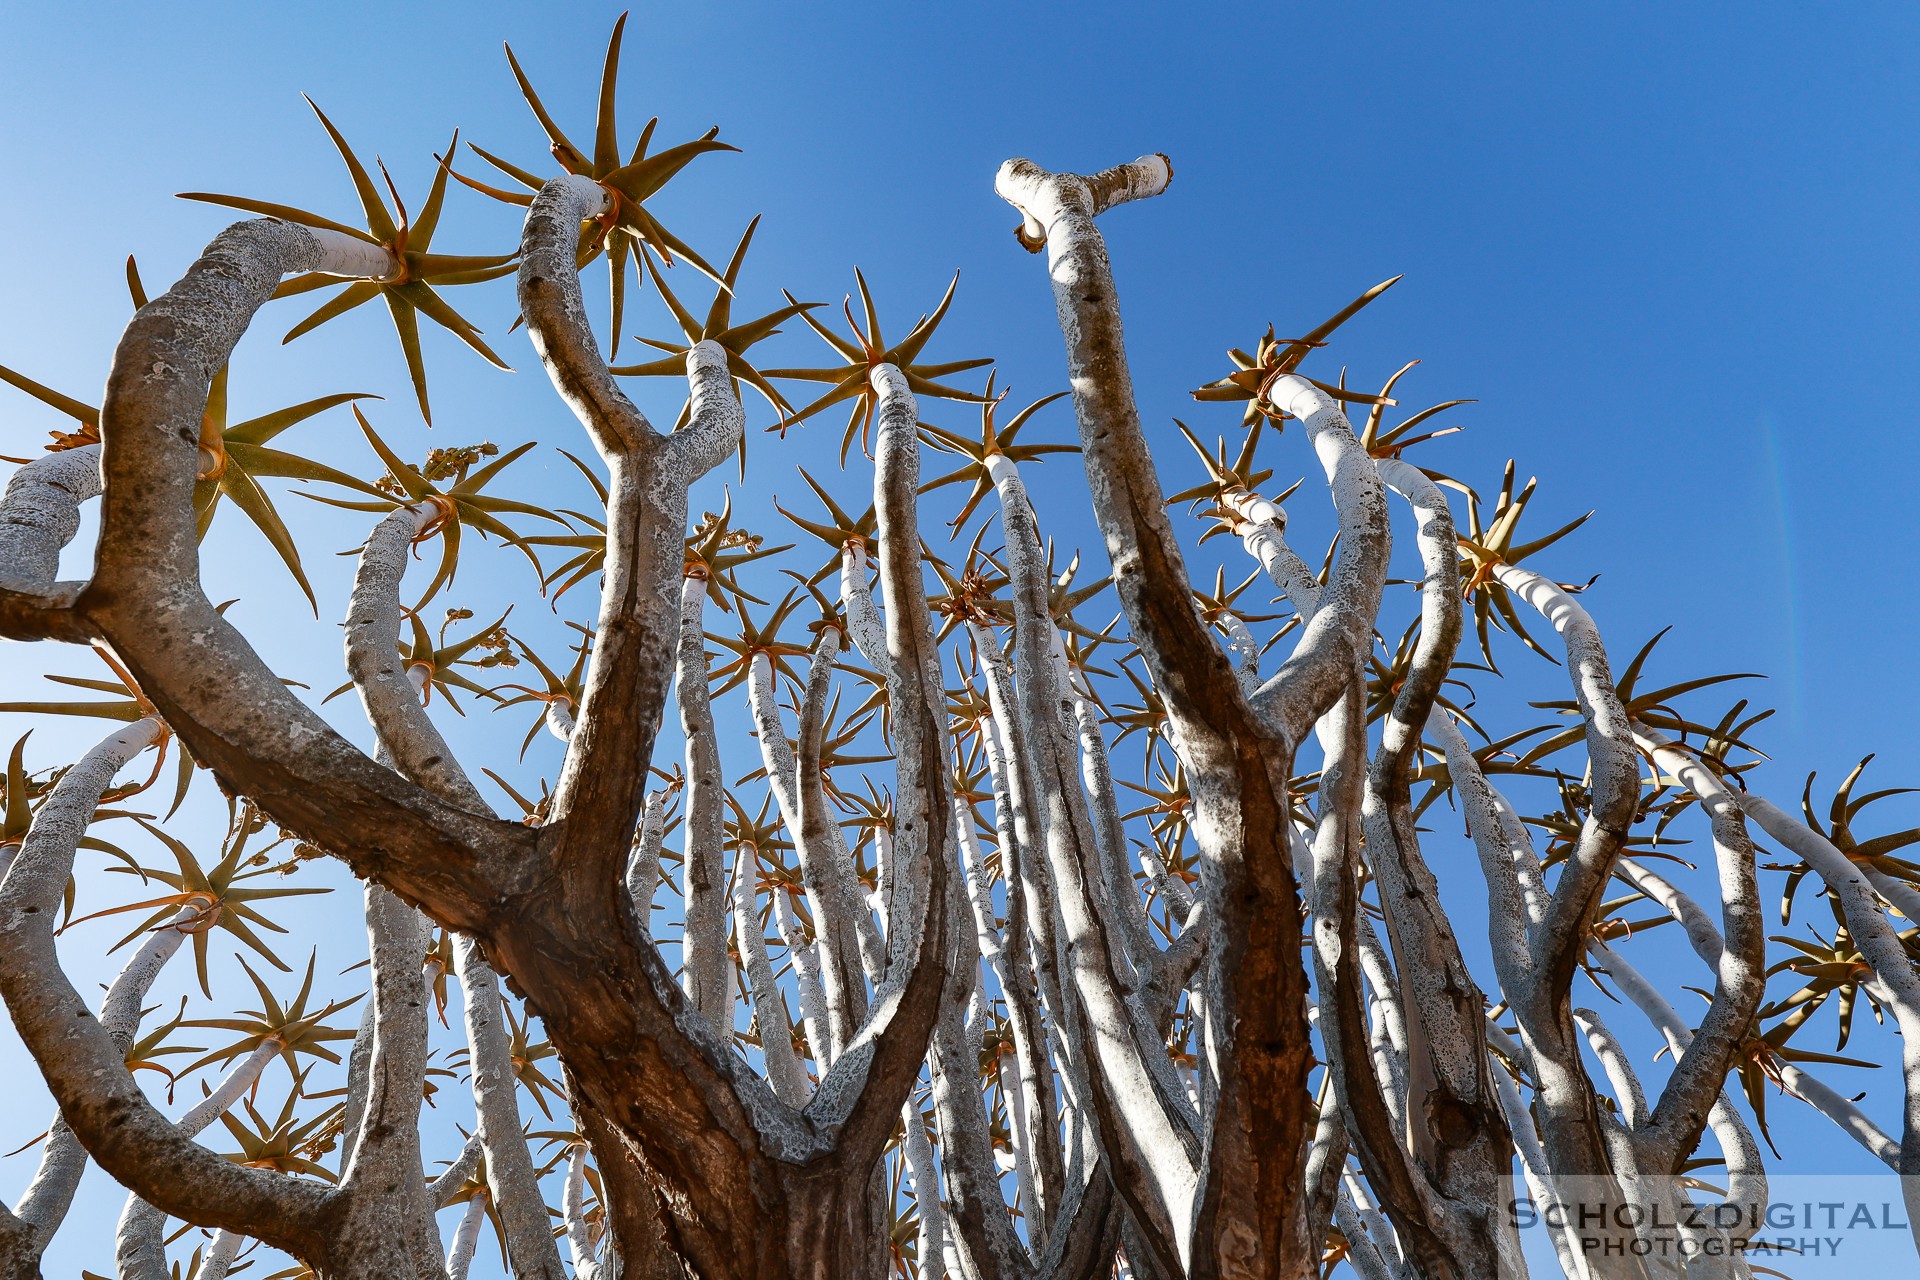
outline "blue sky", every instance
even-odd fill
[[[1585,599],[1621,659],[1670,622],[1658,672],[1764,671],[1766,789],[1784,804],[1814,768],[1832,782],[1869,751],[1882,786],[1920,774],[1909,658],[1914,429],[1904,394],[1916,340],[1920,14],[1903,5],[1799,6],[800,6],[743,4],[636,8],[628,29],[621,104],[624,137],[655,112],[669,143],[717,125],[744,153],[701,158],[659,203],[666,224],[715,258],[763,211],[742,305],[773,306],[780,287],[836,304],[860,265],[896,329],[930,307],[956,268],[962,286],[933,358],[991,355],[1022,400],[1063,388],[1059,341],[1041,265],[1015,248],[991,175],[1011,154],[1084,171],[1160,149],[1178,174],[1166,197],[1107,219],[1144,418],[1166,434],[1168,473],[1193,483],[1169,418],[1230,432],[1234,414],[1193,404],[1186,391],[1226,370],[1222,349],[1312,324],[1378,279],[1407,276],[1308,367],[1371,385],[1411,358],[1408,401],[1477,398],[1425,460],[1490,491],[1507,457],[1542,480],[1531,522],[1541,531],[1592,507],[1597,515],[1543,567],[1568,581],[1603,575]],[[517,4],[19,7],[9,14],[0,130],[0,362],[91,401],[127,310],[121,263],[132,252],[157,291],[227,219],[173,192],[224,189],[346,216],[352,193],[299,93],[306,92],[415,199],[451,131],[545,171],[544,147],[498,50],[504,37],[575,138],[585,135],[612,5],[573,5],[558,19]],[[387,394],[371,416],[410,452],[482,438],[583,446],[496,289],[453,296],[519,372],[497,373],[437,332],[426,339],[437,427],[420,427],[387,322],[370,308],[282,350],[297,303],[268,312],[235,361],[235,408],[252,413],[338,389]],[[293,627],[265,548],[246,530],[208,577],[216,598],[239,594],[277,664],[326,690],[338,682],[337,631],[356,527],[290,498],[327,621]],[[783,447],[759,437],[744,494],[797,496],[794,462],[826,468],[840,428],[830,418]],[[513,243],[515,212],[457,191],[435,247],[490,253]],[[1095,548],[1074,460],[1054,458],[1029,479],[1062,541]],[[0,389],[0,452],[24,453],[60,422],[25,398]],[[81,670],[71,656],[11,647],[0,658],[0,696],[22,697],[42,670]],[[579,504],[570,468],[544,447],[522,465],[531,492]],[[476,609],[522,589],[498,558],[461,576]],[[365,463],[345,415],[329,415],[296,439],[339,442],[332,457]],[[663,313],[647,298],[629,304],[629,331],[664,334]],[[678,394],[663,383],[643,403],[670,423]],[[18,1193],[25,1156],[0,1164],[0,1197]],[[784,339],[793,363],[825,351],[803,332]],[[1280,484],[1302,474],[1303,453],[1274,452]],[[1064,408],[1032,429],[1052,440],[1072,434]],[[24,1142],[42,1120],[22,1114],[0,1133]],[[972,413],[947,405],[926,416],[962,428]],[[74,738],[39,732],[50,762]]]

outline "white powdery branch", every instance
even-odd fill
[[[452,1239],[447,1257],[447,1264],[450,1280],[467,1280],[481,1230],[485,1223],[488,1198],[486,1190],[477,1190],[468,1202]]]
[[[102,492],[99,445],[88,446],[45,454],[14,471],[0,500],[0,581],[9,580],[36,586],[48,585],[56,578],[61,549],[74,538],[80,525],[79,505]]]
[[[886,648],[885,625],[873,598],[869,559],[864,541],[851,537],[842,547],[840,582],[840,596],[852,641],[859,652],[884,680],[890,673],[890,659]]]
[[[371,280],[397,280],[400,264],[392,251],[385,246],[327,228],[303,227],[319,248],[319,258],[310,269],[317,274]]]
[[[902,1149],[912,1190],[919,1213],[918,1257],[923,1260],[923,1269],[932,1266],[931,1260],[944,1257],[947,1225],[938,1172],[917,1094],[910,1096],[903,1108],[904,1139]]]
[[[144,1010],[144,1000],[161,970],[186,940],[189,926],[201,920],[204,909],[192,904],[180,908],[173,917],[154,929],[112,982],[102,1004],[100,1023],[123,1049],[132,1045]],[[64,1119],[56,1118],[47,1136],[38,1170],[15,1208],[16,1216],[39,1231],[43,1244],[65,1219],[88,1159],[86,1152]]]
[[[225,1280],[246,1237],[236,1232],[221,1230],[216,1233],[209,1245],[201,1266],[195,1274],[195,1280]]]
[[[1874,970],[1901,1033],[1905,1098],[1903,1136],[1899,1145],[1873,1137],[1850,1118],[1842,1124],[1897,1170],[1908,1175],[1902,1181],[1908,1195],[1909,1222],[1920,1223],[1914,1200],[1920,1191],[1912,1174],[1920,1157],[1920,975],[1916,974],[1898,932],[1876,901],[1874,881],[1831,842],[1762,796],[1743,791],[1738,797],[1742,809],[1769,835],[1800,857],[1820,875],[1837,898],[1855,943]]]
[[[1276,377],[1267,394],[1274,405],[1300,419],[1327,479],[1338,518],[1341,552],[1292,653],[1265,687],[1255,705],[1269,708],[1297,741],[1346,682],[1348,670],[1371,650],[1373,624],[1385,580],[1392,539],[1383,485],[1373,460],[1362,447],[1334,398],[1295,373]]]
[[[653,901],[660,879],[661,852],[667,821],[667,807],[674,793],[674,788],[665,787],[650,794],[645,805],[638,839],[630,856],[626,874],[626,884],[641,929],[650,935]]]
[[[700,575],[683,579],[675,677],[675,694],[685,740],[686,774],[683,877],[685,911],[682,986],[695,1008],[723,1033],[731,1030],[722,1012],[731,1008],[727,968],[723,809],[724,788],[708,682],[709,664],[703,628],[707,581]]]
[[[777,887],[771,896],[774,919],[788,953],[795,978],[803,1025],[813,1058],[822,1072],[830,1068],[834,1059],[827,1019],[825,992],[813,943],[808,939],[792,908],[785,889]]]
[[[1494,570],[1499,581],[1507,590],[1521,597],[1544,617],[1562,638],[1578,710],[1586,727],[1592,789],[1598,802],[1604,796],[1638,794],[1638,759],[1633,749],[1630,725],[1614,685],[1601,633],[1589,614],[1559,585],[1530,570],[1502,563]]]
[[[1494,966],[1502,989],[1510,993],[1528,990],[1533,980],[1533,944],[1547,913],[1548,895],[1532,840],[1512,805],[1491,785],[1448,712],[1436,704],[1427,718],[1427,732],[1444,750],[1453,787],[1467,819],[1489,895],[1489,933]]]
[[[563,1191],[562,1214],[576,1280],[587,1280],[598,1276],[600,1269],[596,1264],[596,1252],[586,1214],[586,1197],[587,1189],[586,1166],[587,1151],[584,1143],[577,1143],[568,1150],[568,1171]]]
[[[783,996],[775,980],[766,945],[764,927],[756,908],[755,859],[744,845],[738,851],[732,891],[734,926],[746,972],[754,1023],[758,1031],[769,1080],[777,1096],[791,1107],[804,1108],[812,1090],[792,1043],[791,1028]],[[784,889],[776,885],[771,891],[776,897],[785,893]]]

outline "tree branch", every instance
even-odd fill
[[[947,763],[951,757],[940,659],[922,580],[917,508],[920,466],[917,405],[903,375],[891,365],[880,365],[870,376],[878,400],[875,481],[880,573],[886,594],[890,702],[894,716],[898,786],[893,836],[900,884],[913,887],[891,914],[887,969],[863,1027],[820,1084],[806,1115],[835,1137],[834,1163],[856,1174],[874,1167],[918,1075],[938,1016],[940,994],[955,968],[947,898],[954,833]]]
[[[213,609],[198,585],[198,533],[192,501],[201,419],[213,373],[225,364],[249,320],[286,272],[343,272],[364,264],[366,245],[341,235],[269,219],[238,223],[221,233],[177,285],[138,311],[118,344],[101,414],[104,496],[96,574],[77,602],[181,739],[230,791],[250,797],[277,824],[328,850],[451,925],[476,927],[498,899],[522,889],[534,832],[450,807],[366,758],[288,691],[234,628]]]
[[[1294,746],[1312,719],[1338,696],[1352,662],[1327,660],[1338,669],[1325,703],[1285,735],[1286,721],[1256,717],[1227,658],[1198,617],[1134,400],[1111,265],[1093,218],[1107,207],[1163,191],[1172,174],[1164,157],[1152,156],[1088,178],[1047,172],[1025,160],[1008,161],[999,171],[995,190],[1023,215],[1022,244],[1046,250],[1089,485],[1123,611],[1165,705],[1194,796],[1193,828],[1202,851],[1212,929],[1204,1003],[1210,1024],[1222,1029],[1220,1086],[1203,1189],[1178,1118],[1186,1110],[1179,1089],[1125,1088],[1101,1081],[1101,1072],[1120,1071],[1127,1086],[1151,1080],[1162,1047],[1134,1042],[1131,1019],[1094,1018],[1099,1034],[1081,1024],[1092,1052],[1093,1099],[1111,1175],[1163,1267],[1185,1267],[1188,1248],[1209,1250],[1213,1267],[1293,1267],[1318,1254],[1296,1200],[1311,1113],[1304,1085],[1310,1067],[1305,1012],[1307,985],[1295,928],[1300,896],[1288,853],[1288,781]],[[1091,946],[1087,975],[1111,970],[1110,956],[1092,918],[1067,924],[1067,955]],[[1089,888],[1070,889],[1071,859],[1054,857],[1054,823],[1048,822],[1049,866],[1059,881],[1063,916],[1092,901]],[[1020,657],[1022,684],[1048,678]],[[1357,582],[1384,577],[1384,543],[1377,572],[1355,571]],[[1068,1003],[1088,997],[1090,987],[1076,978]],[[1356,629],[1371,643],[1369,612]],[[1372,523],[1385,521],[1376,492]],[[1289,691],[1302,680],[1282,669]]]
[[[725,790],[709,687],[709,661],[703,623],[708,584],[704,575],[689,574],[682,580],[677,640],[674,694],[685,744],[686,777],[683,878],[684,900],[681,986],[695,1009],[724,1031],[722,1012],[731,1006],[727,980],[724,825]],[[827,1050],[824,1041],[814,1046],[817,1053]]]
[[[1641,1140],[1647,1152],[1642,1161],[1662,1172],[1675,1171],[1697,1144],[1740,1046],[1748,1034],[1766,987],[1766,939],[1753,846],[1737,796],[1700,761],[1673,748],[1659,732],[1640,727],[1635,735],[1652,747],[1653,761],[1695,794],[1710,817],[1727,943],[1714,963],[1716,984],[1709,1008],[1662,1090]]]
[[[593,651],[571,741],[556,785],[549,824],[560,829],[560,867],[567,911],[580,916],[621,917],[621,878],[634,829],[643,809],[652,751],[668,689],[679,612],[674,594],[683,563],[689,461],[650,425],[612,379],[587,322],[576,257],[580,223],[607,211],[612,195],[590,179],[568,174],[547,184],[534,199],[523,231],[518,290],[530,337],[558,393],[579,418],[609,469],[606,547]],[[687,353],[690,378],[702,399],[712,352],[704,348]]]
[[[68,770],[43,804],[0,889],[0,994],[66,1119],[92,1155],[108,1173],[166,1212],[201,1224],[234,1228],[302,1256],[318,1256],[324,1244],[313,1232],[330,1193],[316,1185],[232,1164],[193,1142],[152,1106],[124,1066],[122,1048],[86,1007],[60,968],[54,938],[54,918],[70,875],[75,852],[104,790],[125,763],[154,741],[161,724],[150,717],[119,729]]]
[[[487,813],[485,802],[455,758],[419,700],[426,672],[402,669],[397,653],[401,583],[411,542],[433,516],[430,508],[424,504],[400,509],[381,521],[362,550],[345,630],[348,667],[383,748],[402,772],[449,801],[474,812]],[[565,1280],[518,1113],[515,1078],[497,978],[469,935],[460,933],[452,941],[463,994],[473,1091],[495,1210],[506,1225],[507,1251],[520,1280]],[[389,1076],[404,1075],[406,1050],[386,1045],[399,1032],[381,1022],[388,1015],[378,1011],[367,1115],[372,1122],[379,1095],[390,1096],[399,1084]],[[412,1118],[404,1126],[412,1139],[410,1185],[420,1185],[417,1116],[426,1042],[424,989],[419,994],[418,1056],[411,1091]],[[382,975],[380,950],[393,951],[399,944],[390,935],[402,927],[393,916],[398,905],[369,898],[369,923],[376,935],[376,994]],[[355,1169],[374,1131],[365,1127],[357,1142]],[[390,953],[386,981],[397,986],[404,981]],[[411,961],[411,983],[420,983],[420,954]],[[397,990],[389,999],[404,1002],[405,993]]]
[[[408,1271],[423,1278],[437,1275],[441,1262],[434,1204],[423,1176],[419,1122],[428,1052],[427,991],[421,965],[427,939],[424,919],[390,892],[376,885],[365,887],[365,912],[370,943],[372,999],[376,1030],[368,1076],[368,1092],[351,1163],[344,1170],[340,1194],[360,1215],[381,1224],[383,1231],[336,1242],[336,1252],[377,1251],[387,1255],[382,1265],[394,1266],[393,1252],[404,1256]]]
[[[84,583],[55,581],[61,549],[71,541],[79,527],[78,505],[101,492],[98,446],[91,445],[47,454],[15,470],[0,498],[0,639],[21,640],[57,639],[80,644],[91,640],[94,631],[83,614],[73,608]]]
[[[1446,498],[1425,474],[1396,458],[1377,462],[1379,477],[1406,497],[1413,507],[1422,568],[1420,632],[1405,677],[1383,729],[1381,745],[1368,770],[1363,811],[1366,844],[1393,950],[1408,1029],[1406,1127],[1416,1165],[1437,1194],[1428,1217],[1469,1273],[1520,1266],[1519,1240],[1502,1206],[1511,1192],[1511,1141],[1489,1072],[1482,998],[1439,899],[1439,884],[1421,854],[1409,792],[1421,738],[1454,660],[1462,625],[1455,530]],[[1337,599],[1341,579],[1336,577],[1329,593]]]
[[[1612,874],[1615,859],[1635,814],[1639,791],[1639,768],[1626,715],[1616,692],[1600,632],[1587,612],[1557,585],[1530,570],[1503,564],[1495,570],[1502,585],[1534,606],[1562,637],[1577,705],[1584,722],[1590,762],[1592,806],[1575,848],[1557,883],[1537,943],[1535,1000],[1563,1004],[1600,898]]]

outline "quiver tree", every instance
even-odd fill
[[[1618,676],[1577,588],[1543,576],[1572,526],[1528,540],[1510,467],[1495,499],[1403,457],[1459,399],[1388,422],[1403,367],[1374,395],[1302,368],[1385,284],[1295,338],[1267,334],[1196,398],[1233,403],[1219,441],[1144,426],[1127,365],[1117,290],[1097,218],[1169,188],[1164,155],[1081,176],[1009,160],[994,183],[1052,281],[1079,444],[1046,439],[1048,395],[1002,418],[1003,393],[958,382],[988,362],[928,355],[955,290],[911,327],[883,315],[861,274],[842,329],[800,300],[736,321],[751,228],[718,272],[644,204],[717,140],[623,150],[616,125],[617,26],[590,149],[576,146],[512,64],[562,173],[541,174],[474,147],[517,191],[456,173],[450,149],[413,217],[324,116],[367,228],[246,196],[196,196],[265,216],[233,224],[123,331],[98,410],[6,369],[5,380],[81,424],[13,473],[0,506],[0,635],[97,648],[113,680],[64,679],[110,700],[5,703],[8,713],[104,716],[116,730],[65,769],[14,747],[0,845],[0,994],[58,1105],[30,1189],[0,1217],[3,1274],[32,1277],[90,1158],[131,1193],[115,1235],[122,1277],[168,1274],[168,1218],[210,1234],[192,1259],[202,1280],[265,1245],[323,1277],[465,1277],[491,1234],[513,1276],[882,1277],[1304,1277],[1343,1263],[1365,1277],[1524,1275],[1511,1201],[1573,1195],[1613,1208],[1764,1205],[1765,1086],[1777,1080],[1901,1174],[1920,1172],[1920,996],[1910,958],[1920,872],[1896,854],[1918,834],[1862,835],[1850,778],[1823,824],[1760,797],[1746,703],[1719,717],[1692,708],[1717,675],[1646,689],[1650,644]],[[567,507],[512,487],[532,446],[439,446],[415,466],[353,405],[380,475],[270,447],[278,432],[357,397],[337,396],[226,427],[226,366],[258,310],[276,298],[342,285],[290,338],[382,297],[426,415],[420,314],[499,360],[442,294],[513,273],[517,321],[597,457],[555,438],[591,491]],[[376,744],[365,754],[280,676],[201,588],[202,539],[224,537],[213,494],[232,498],[316,599],[262,479],[291,479],[364,522],[344,625],[347,670]],[[274,965],[268,869],[297,877],[334,858],[365,882],[366,1000],[254,974],[258,1007],[235,1010],[207,984],[208,939],[231,936]],[[750,433],[743,382],[798,451],[814,414],[845,407],[837,481],[792,504],[705,500]],[[1905,1036],[1907,1098],[1897,1139],[1817,1073],[1853,1060],[1788,1043],[1831,999],[1845,1040],[1860,995]],[[604,253],[612,270],[610,352],[628,313],[631,259],[676,326],[651,360],[610,368],[581,290],[581,268]],[[1505,633],[1563,668],[1567,723],[1487,729]],[[453,257],[428,249],[452,178],[527,210],[517,250]],[[60,968],[60,930],[137,908],[137,946],[96,1015]],[[1832,934],[1768,952],[1757,839],[1821,891]],[[1080,452],[1100,548],[1058,548],[1028,485],[1047,456]],[[521,611],[426,621],[489,539],[510,547]],[[1696,1021],[1633,963],[1634,939],[1671,922],[1712,979]],[[1337,543],[1318,570],[1289,543],[1282,468],[1322,475]],[[148,993],[190,939],[210,1009],[161,1018]],[[219,858],[196,856],[187,795],[200,769],[232,800]],[[1551,1232],[1567,1275],[1649,1275],[1633,1248],[1601,1250]],[[756,349],[797,318],[832,350],[826,367],[767,365]],[[178,777],[165,819],[121,807],[150,785],[136,758],[172,749]],[[85,581],[56,580],[83,503],[99,501],[99,533]],[[684,378],[685,403],[662,431],[620,380]],[[422,1113],[456,1078],[470,1086],[473,1123],[447,1143]],[[103,906],[93,854],[166,891]],[[1237,537],[1249,560],[1194,586],[1201,541]],[[717,288],[702,320],[665,278],[679,260]],[[1463,938],[1446,912],[1454,894],[1485,897],[1489,936]],[[1654,869],[1686,829],[1704,836],[1713,868]],[[1591,1006],[1594,984],[1647,1021],[1623,1037]],[[439,1040],[453,978],[465,1015],[456,1053]],[[1712,1153],[1727,1166],[1724,1189],[1681,1180]],[[1418,565],[1412,610],[1396,608],[1395,563]],[[419,545],[439,541],[426,583],[404,581]],[[1494,779],[1557,806],[1527,818]],[[119,847],[163,845],[177,872]],[[1483,663],[1459,653],[1470,609]],[[1624,1218],[1611,1244],[1651,1239]]]

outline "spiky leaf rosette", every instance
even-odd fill
[[[185,1069],[225,1064],[270,1045],[298,1082],[305,1076],[299,1058],[313,1057],[338,1066],[342,1057],[328,1045],[353,1039],[356,1033],[352,1028],[326,1026],[327,1019],[359,1002],[361,995],[329,1002],[310,1012],[308,1005],[313,996],[315,958],[310,956],[301,987],[283,1007],[260,976],[243,960],[239,961],[260,997],[260,1008],[238,1011],[235,1016],[187,1020],[181,1025],[229,1031],[236,1037],[230,1044],[211,1052]]]
[[[959,455],[964,461],[953,471],[921,485],[922,493],[956,482],[970,482],[970,490],[958,516],[948,524],[958,531],[993,487],[990,459],[999,455],[1015,463],[1041,460],[1046,454],[1080,452],[1077,445],[1019,443],[1018,434],[1037,411],[1069,393],[1057,392],[1026,405],[1003,427],[996,420],[999,407],[1010,392],[1010,387],[994,395],[996,375],[990,374],[981,409],[981,421],[977,440],[922,422],[921,427],[926,442],[943,452]]]
[[[505,515],[526,515],[565,524],[559,515],[530,504],[485,493],[483,489],[509,465],[535,446],[530,441],[502,454],[493,444],[434,449],[420,468],[405,463],[373,429],[356,405],[353,411],[365,436],[389,471],[374,487],[375,500],[361,502],[315,496],[315,500],[346,509],[384,514],[399,507],[430,503],[437,509],[437,517],[422,530],[416,541],[440,534],[444,553],[433,577],[412,608],[417,611],[454,577],[461,543],[461,529],[470,526],[522,551],[543,581],[545,574],[527,538],[514,531],[500,518]],[[478,466],[482,457],[494,460]]]
[[[1372,288],[1300,338],[1276,338],[1271,324],[1252,355],[1236,347],[1227,353],[1236,366],[1235,371],[1192,392],[1195,399],[1203,401],[1247,402],[1242,421],[1248,427],[1263,417],[1279,425],[1289,416],[1268,399],[1268,391],[1279,377],[1297,372],[1300,364],[1315,348],[1323,346],[1328,336],[1403,277],[1396,276]],[[1308,381],[1339,400],[1364,404],[1393,404],[1393,400],[1353,391],[1308,377]]]
[[[775,510],[799,527],[830,547],[833,554],[822,567],[805,580],[811,585],[820,582],[839,567],[841,556],[849,543],[864,548],[872,544],[877,536],[877,511],[871,503],[859,518],[851,517],[822,486],[803,468],[797,468],[802,478],[827,510],[827,519],[823,521],[809,520],[791,513],[774,501]]]
[[[662,280],[660,267],[671,267],[677,255],[726,288],[725,280],[697,252],[663,226],[644,203],[700,154],[739,149],[717,139],[717,126],[694,140],[651,155],[647,153],[659,118],[650,119],[625,159],[618,139],[616,104],[619,61],[627,14],[623,13],[612,29],[601,76],[593,148],[590,156],[570,141],[551,116],[508,44],[506,55],[521,92],[549,140],[551,154],[566,173],[587,177],[601,184],[611,196],[608,212],[584,228],[579,259],[582,267],[604,252],[609,259],[611,316],[609,360],[617,356],[623,323],[628,260],[632,259],[642,283],[650,270],[657,284]],[[547,180],[470,142],[469,149],[525,191],[502,189],[456,173],[457,180],[496,199],[526,207]]]
[[[371,493],[366,482],[311,459],[272,446],[284,431],[343,403],[380,398],[366,393],[339,393],[310,400],[230,424],[228,392],[230,366],[224,364],[213,376],[201,423],[194,503],[198,533],[204,542],[222,498],[230,499],[265,537],[317,612],[317,602],[291,534],[260,480],[278,478],[331,484]],[[52,431],[49,453],[100,443],[100,409],[0,366],[0,379],[76,421],[77,431]],[[127,282],[136,310],[149,302],[133,257],[127,259]]]
[[[924,363],[919,358],[950,307],[959,278],[957,272],[934,313],[923,316],[900,342],[888,345],[882,334],[877,311],[863,274],[856,268],[856,283],[863,305],[864,325],[852,315],[850,294],[842,303],[852,336],[843,336],[824,326],[804,310],[797,314],[843,359],[843,364],[818,368],[792,368],[762,371],[766,378],[789,379],[828,384],[829,390],[776,426],[781,432],[836,404],[852,402],[852,410],[841,443],[840,455],[843,466],[857,432],[869,457],[872,424],[879,400],[869,381],[873,370],[888,364],[900,369],[916,396],[983,403],[986,396],[943,384],[935,380],[990,364],[990,357],[942,363]]]
[[[411,218],[382,162],[375,160],[394,207],[390,210],[368,172],[343,136],[317,105],[307,99],[345,163],[361,204],[366,226],[364,230],[297,208],[243,197],[203,192],[182,193],[182,198],[208,202],[341,233],[386,249],[394,266],[385,278],[345,282],[340,291],[284,335],[286,343],[380,296],[387,303],[424,419],[432,423],[418,329],[421,314],[449,331],[501,370],[510,367],[483,342],[480,331],[444,301],[437,289],[499,278],[514,270],[515,253],[492,255],[450,255],[432,252],[431,245],[442,212],[449,169],[441,162],[417,218]],[[272,296],[284,298],[344,283],[339,277],[310,272],[283,282]]]
[[[1593,514],[1591,510],[1541,538],[1522,543],[1515,541],[1516,528],[1538,484],[1532,477],[1516,495],[1514,491],[1515,465],[1509,460],[1491,516],[1483,526],[1479,499],[1470,498],[1468,532],[1458,536],[1463,596],[1472,602],[1476,632],[1483,659],[1497,674],[1498,670],[1491,651],[1491,630],[1511,630],[1529,649],[1557,664],[1559,660],[1540,646],[1526,629],[1497,570],[1503,565],[1516,565],[1573,532]],[[1585,589],[1582,585],[1556,584],[1571,593]]]
[[[741,381],[749,383],[763,396],[783,423],[794,413],[786,399],[745,357],[749,347],[780,332],[779,324],[821,304],[792,302],[756,319],[734,324],[731,313],[738,275],[759,219],[757,215],[742,235],[704,318],[698,320],[684,307],[662,277],[656,277],[657,288],[685,338],[681,342],[665,341],[641,337],[639,342],[668,354],[655,360],[611,368],[612,373],[623,376],[685,377],[687,352],[698,342],[710,341],[720,346],[727,356],[735,399],[739,398]],[[691,404],[684,405],[675,425],[676,431],[690,420]],[[744,437],[739,457],[743,476],[746,459]]]

